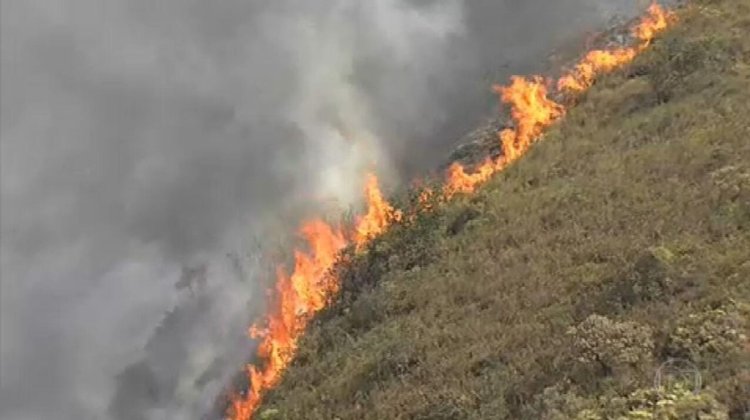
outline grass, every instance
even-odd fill
[[[750,0],[702,0],[680,10],[680,23],[627,68],[601,79],[524,159],[500,174],[474,195],[461,197],[407,226],[399,226],[374,242],[363,255],[348,255],[338,270],[344,284],[338,300],[313,323],[281,385],[266,396],[258,417],[278,419],[398,419],[633,418],[684,418],[701,412],[702,418],[744,418],[750,393],[750,87]],[[688,361],[702,377],[701,390],[666,394],[652,390],[657,370],[672,357]]]

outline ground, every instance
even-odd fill
[[[285,419],[342,419],[691,418],[743,418],[750,410],[750,103],[750,0],[701,0],[679,10],[680,23],[654,42],[632,65],[600,79],[587,94],[571,103],[567,115],[527,155],[472,195],[461,196],[407,226],[397,226],[360,253],[350,252],[337,270],[344,288],[332,306],[318,317],[301,343],[298,356],[278,387],[266,395],[258,417]],[[676,373],[675,362],[688,370]]]

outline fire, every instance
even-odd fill
[[[586,90],[593,84],[594,80],[597,75],[605,72],[609,72],[633,60],[637,53],[636,49],[630,48],[619,48],[610,51],[602,50],[595,50],[588,53],[581,62],[577,64],[572,72],[559,79],[557,87],[561,91],[567,91],[580,92]]]
[[[429,187],[426,187],[421,190],[417,199],[417,204],[418,202],[417,209],[419,211],[428,211],[432,210],[433,206],[433,198],[435,194],[433,189]]]
[[[392,223],[413,220],[414,213],[406,217],[383,198],[376,175],[371,174],[366,177],[365,194],[368,209],[363,216],[358,217],[350,235],[345,235],[343,231],[320,220],[314,220],[302,225],[301,234],[308,244],[308,251],[295,250],[295,265],[291,275],[287,275],[282,268],[278,269],[275,298],[263,324],[254,324],[249,331],[251,337],[261,339],[257,354],[260,364],[247,366],[250,388],[245,395],[234,395],[228,414],[232,420],[249,420],[258,407],[265,392],[278,384],[284,370],[291,362],[296,352],[299,340],[313,316],[325,306],[339,289],[339,281],[330,272],[339,254],[349,243],[349,239],[359,248],[387,230]],[[565,108],[549,97],[550,82],[538,76],[529,78],[513,77],[509,86],[493,86],[502,102],[510,106],[514,127],[498,133],[503,153],[496,159],[487,158],[470,173],[459,163],[454,163],[447,171],[443,194],[436,195],[432,189],[425,188],[419,196],[416,211],[431,211],[435,196],[440,203],[458,193],[470,193],[497,173],[524,155],[541,136],[547,128],[564,116]],[[558,91],[576,93],[589,88],[601,73],[610,72],[631,61],[640,51],[648,46],[657,34],[668,26],[674,16],[654,3],[631,31],[639,43],[635,46],[591,51],[569,72],[561,77],[554,85]]]
[[[560,78],[557,84],[558,91],[581,92],[592,86],[597,75],[608,73],[632,61],[639,52],[646,48],[657,34],[667,28],[669,21],[673,19],[673,15],[654,2],[648,9],[646,15],[631,29],[631,33],[639,42],[636,46],[617,48],[606,50],[594,50],[589,52],[573,69],[570,73]]]
[[[632,35],[641,41],[640,49],[647,47],[655,37],[659,33],[665,30],[676,17],[672,12],[666,10],[656,3],[652,3],[649,7],[645,16],[641,18],[640,22],[632,29]]]
[[[229,413],[232,420],[249,420],[260,403],[265,391],[277,385],[282,373],[291,362],[296,352],[298,342],[313,316],[326,306],[331,297],[338,292],[339,282],[330,272],[339,254],[349,243],[344,232],[319,219],[304,223],[300,231],[308,246],[308,251],[295,250],[294,255],[295,264],[292,274],[288,276],[283,268],[278,268],[275,299],[263,325],[255,324],[250,327],[249,334],[252,338],[261,340],[256,354],[263,365],[247,365],[250,388],[245,396],[235,395]],[[369,174],[365,188],[367,211],[364,216],[358,218],[353,234],[354,242],[358,247],[365,245],[369,240],[383,232],[392,223],[400,220],[403,214],[394,208],[384,199],[375,174]]]
[[[459,163],[455,162],[448,168],[446,184],[444,188],[445,194],[448,199],[457,193],[469,193],[474,191],[477,186],[487,181],[496,171],[497,162],[487,158],[485,161],[476,168],[473,173],[467,173],[463,166]]]
[[[499,134],[503,154],[495,160],[487,159],[474,170],[472,174],[467,173],[462,165],[455,163],[449,168],[445,187],[446,195],[451,196],[456,193],[466,193],[474,191],[476,187],[484,183],[495,173],[501,170],[524,154],[539,137],[545,129],[564,115],[564,110],[562,106],[548,98],[547,82],[542,78],[537,76],[530,79],[514,76],[509,86],[494,86],[493,90],[499,95],[502,102],[511,105],[511,115],[515,123],[515,128],[502,130]]]
[[[515,129],[505,129],[500,134],[502,145],[504,165],[510,163],[522,156],[539,137],[545,129],[565,114],[562,106],[549,99],[546,83],[542,78],[537,76],[529,80],[519,77],[513,77],[511,85],[506,87],[495,86],[493,89],[500,94],[502,102],[511,105],[511,115],[516,125]]]
[[[289,277],[282,268],[278,270],[276,288],[276,300],[271,306],[271,310],[266,318],[266,326],[253,325],[249,331],[252,338],[261,338],[257,354],[264,363],[261,367],[250,364],[247,368],[251,388],[245,397],[237,396],[232,400],[231,418],[237,420],[248,420],[257,407],[264,392],[278,383],[281,374],[291,361],[296,351],[298,342],[307,325],[315,313],[324,308],[327,302],[338,290],[338,281],[328,273],[336,261],[339,252],[348,244],[342,231],[320,220],[314,220],[303,224],[300,232],[309,246],[309,251],[295,251],[295,264],[293,273]]]
[[[499,134],[502,151],[501,156],[495,160],[487,159],[469,174],[460,163],[454,163],[449,169],[446,175],[445,196],[450,197],[457,193],[469,193],[485,182],[495,173],[500,171],[526,153],[534,142],[538,141],[545,130],[563,116],[565,111],[563,106],[550,99],[546,80],[538,76],[527,78],[514,76],[509,86],[494,86],[493,90],[500,95],[501,101],[510,106],[515,128],[502,130]],[[667,28],[674,16],[654,2],[647,12],[630,31],[639,42],[636,46],[591,51],[568,73],[564,75],[556,82],[557,91],[574,93],[584,91],[593,85],[595,78],[601,74],[610,72],[632,61],[639,52],[646,48],[657,34]]]
[[[368,210],[366,214],[358,218],[355,227],[355,243],[359,249],[366,244],[370,239],[383,233],[390,224],[400,221],[402,217],[402,212],[393,208],[383,197],[379,187],[378,178],[373,174],[368,174],[365,191]]]

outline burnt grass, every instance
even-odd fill
[[[459,197],[407,225],[395,227],[360,253],[348,252],[335,273],[342,279],[342,290],[334,303],[313,322],[281,384],[266,395],[257,417],[269,419],[405,419],[628,418],[638,396],[652,388],[658,368],[673,357],[688,362],[703,379],[691,409],[675,402],[675,418],[700,412],[703,418],[743,418],[750,396],[750,330],[750,5],[748,0],[702,0],[679,9],[680,22],[626,68],[601,78],[524,158],[494,178],[473,195]]]

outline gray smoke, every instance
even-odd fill
[[[199,419],[251,349],[243,329],[263,298],[253,298],[262,271],[261,246],[251,239],[289,235],[302,215],[320,211],[323,202],[342,207],[358,202],[363,172],[375,168],[393,183],[440,161],[461,135],[494,108],[489,86],[511,74],[543,68],[546,56],[556,48],[607,22],[614,14],[632,14],[637,6],[631,0],[453,0],[162,0],[6,0],[1,9],[1,176],[0,419]],[[175,290],[184,267],[207,267],[205,287]]]

